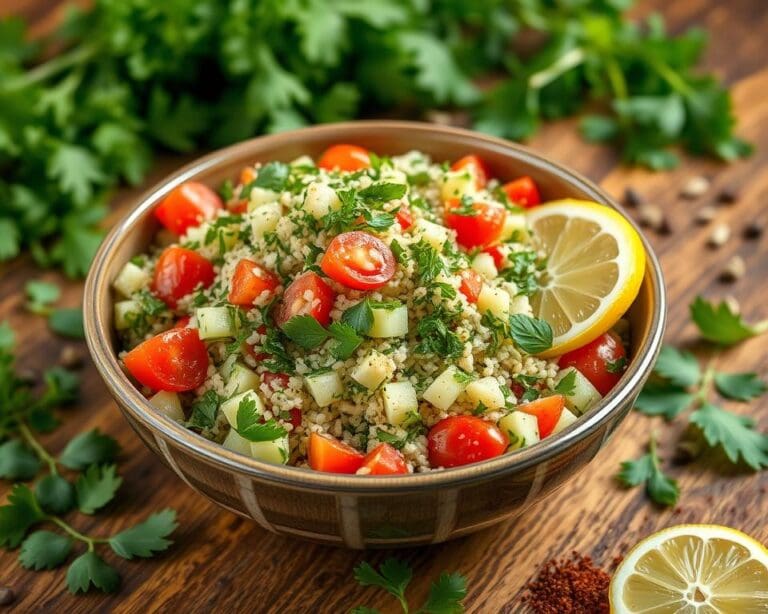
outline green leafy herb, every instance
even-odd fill
[[[283,190],[290,174],[290,167],[285,163],[273,161],[266,164],[257,171],[257,175],[255,179],[243,188],[242,196],[246,197],[249,195],[252,188],[257,187],[278,192]]]
[[[524,314],[515,314],[510,317],[510,335],[517,346],[524,351],[530,354],[536,354],[547,350],[552,347],[553,339],[553,332],[551,327],[546,321],[528,316]]]
[[[663,381],[649,382],[641,392],[636,401],[636,408],[646,415],[661,415],[667,420],[672,420],[688,408],[695,399],[695,395],[688,392],[685,388]]]
[[[606,370],[610,373],[614,374],[618,374],[623,373],[626,369],[628,362],[626,357],[623,356],[614,361],[606,361]]]
[[[63,336],[78,339],[84,339],[84,331],[82,310],[78,308],[53,308],[52,304],[59,300],[61,293],[60,287],[52,283],[38,280],[32,280],[26,283],[25,290],[28,300],[26,308],[33,313],[47,317],[51,330]]]
[[[733,312],[724,300],[717,306],[698,296],[690,306],[691,318],[699,329],[702,337],[712,342],[724,345],[732,345],[746,339],[760,334],[768,330],[768,320],[752,325],[745,323],[741,316]]]
[[[40,530],[30,534],[22,543],[19,560],[23,567],[34,570],[53,569],[63,564],[70,555],[74,543],[69,537],[45,530]]]
[[[61,464],[73,470],[81,470],[95,464],[110,463],[115,459],[119,451],[119,446],[113,438],[102,434],[97,430],[92,430],[74,437],[65,447],[60,457]]]
[[[411,245],[411,252],[416,265],[420,281],[424,284],[430,284],[439,274],[445,270],[445,264],[440,256],[439,252],[422,238],[418,243]]]
[[[68,570],[66,578],[69,591],[74,594],[81,592],[85,593],[90,589],[91,585],[106,593],[116,592],[120,584],[120,577],[117,571],[94,552],[88,551],[73,561]]]
[[[668,506],[676,505],[680,492],[676,481],[664,474],[660,467],[660,463],[656,448],[656,440],[652,436],[649,448],[649,452],[635,461],[626,461],[621,464],[621,470],[617,476],[620,483],[627,487],[633,487],[644,483],[646,492],[651,499],[659,505]]]
[[[144,521],[111,537],[108,542],[113,551],[120,556],[129,560],[135,557],[148,558],[159,552],[165,551],[173,542],[166,538],[177,528],[176,513],[173,509],[166,509],[152,515]]]
[[[665,345],[662,348],[654,368],[656,373],[670,382],[678,386],[687,387],[692,386],[699,382],[701,375],[698,361],[694,355],[689,352],[678,350],[670,346]]]
[[[77,505],[80,511],[85,514],[93,514],[112,500],[123,481],[116,473],[117,469],[115,465],[91,465],[78,479],[75,486],[77,495]]]
[[[733,464],[741,460],[754,470],[759,470],[768,466],[768,435],[755,431],[755,421],[748,417],[737,415],[722,409],[710,403],[703,403],[700,408],[693,412],[690,417],[690,422],[700,429],[708,444],[713,447],[720,446]]]
[[[576,370],[572,369],[557,383],[554,389],[554,392],[567,396],[571,395],[575,392],[576,386]]]
[[[204,395],[200,397],[192,404],[189,425],[190,426],[202,429],[210,429],[215,425],[220,401],[218,394],[213,390],[208,390]]]
[[[52,311],[48,319],[49,325],[53,331],[63,336],[78,339],[85,339],[82,308],[61,308]]]
[[[358,334],[363,335],[367,334],[373,325],[373,313],[369,299],[365,299],[342,312],[342,322],[353,328]]]
[[[382,204],[402,198],[405,194],[407,190],[407,186],[403,184],[381,182],[383,183],[374,183],[358,192],[358,196],[365,202],[370,203]]]
[[[52,304],[58,301],[61,295],[61,290],[56,284],[39,280],[30,280],[25,286],[25,290],[28,300],[26,307],[28,310],[39,315],[49,315]]]
[[[406,614],[411,610],[405,595],[406,590],[412,579],[413,575],[411,568],[404,562],[394,558],[389,558],[384,561],[377,570],[367,562],[360,563],[354,570],[355,579],[363,586],[375,586],[383,589],[398,600],[404,613]],[[421,607],[414,611],[423,614],[459,614],[464,611],[462,603],[467,594],[466,581],[463,576],[456,573],[451,574],[443,572],[436,582],[432,582],[427,600]],[[360,606],[352,610],[352,614],[369,614],[376,611],[369,608]]]
[[[249,441],[254,442],[274,441],[286,435],[287,431],[272,417],[264,423],[262,412],[258,410],[256,400],[249,396],[247,396],[240,401],[236,416],[236,432]]]
[[[762,395],[768,390],[768,385],[754,373],[739,373],[735,374],[721,373],[715,373],[714,378],[714,383],[717,390],[721,395],[729,399],[740,401],[749,401]]]
[[[282,330],[290,339],[305,349],[313,349],[319,346],[329,339],[335,340],[336,344],[332,347],[331,352],[336,358],[343,359],[349,358],[363,340],[352,325],[342,322],[334,322],[326,329],[321,326],[313,316],[303,315],[305,316],[295,316],[283,325]]]
[[[441,310],[437,309],[436,311],[422,318],[417,325],[417,333],[421,340],[414,350],[418,354],[432,354],[447,358],[458,358],[463,351],[463,344],[456,333],[449,329],[450,318]]]

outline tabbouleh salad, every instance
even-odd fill
[[[335,145],[315,161],[305,156],[288,163],[273,161],[244,168],[236,184],[227,181],[218,194],[203,184],[189,181],[174,188],[154,211],[162,227],[148,251],[127,263],[115,280],[115,325],[122,343],[121,362],[158,411],[232,450],[269,462],[305,466],[319,471],[379,475],[421,472],[481,461],[532,444],[567,427],[615,385],[627,363],[620,322],[611,330],[565,356],[542,358],[553,345],[552,325],[534,316],[532,303],[546,275],[547,255],[527,224],[526,213],[541,203],[537,185],[526,176],[501,184],[478,156],[469,155],[453,164],[435,162],[419,151],[385,158],[353,145]]]

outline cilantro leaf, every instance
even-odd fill
[[[67,468],[75,470],[81,470],[93,464],[99,464],[112,462],[120,451],[117,443],[112,437],[102,434],[96,429],[78,435],[68,442],[58,461]]]
[[[94,552],[88,551],[74,560],[68,569],[66,579],[68,588],[71,593],[86,592],[90,589],[91,585],[107,593],[115,592],[120,584],[120,577],[116,570],[109,565]]]
[[[739,401],[748,401],[758,397],[765,393],[768,388],[768,384],[762,380],[754,373],[743,373],[731,374],[718,372],[714,376],[714,383],[719,393],[726,398]]]
[[[450,574],[443,572],[436,582],[432,583],[427,601],[419,611],[429,614],[460,614],[464,609],[461,602],[466,597],[467,591],[465,578],[461,575],[457,573]]]
[[[26,446],[21,441],[12,439],[0,445],[0,478],[14,480],[28,480],[34,477],[38,472],[41,465],[40,461],[33,451]]]
[[[33,313],[41,315],[48,315],[50,305],[58,301],[61,295],[61,290],[56,284],[40,280],[29,280],[25,286],[25,290],[28,300],[26,308]]]
[[[116,474],[117,468],[115,464],[102,466],[98,465],[91,465],[78,479],[75,486],[77,499],[77,505],[80,511],[85,514],[93,514],[112,500],[124,480]]]
[[[332,322],[328,329],[329,332],[337,342],[331,349],[331,353],[336,359],[345,360],[349,358],[359,346],[363,340],[351,325],[341,322]]]
[[[220,398],[214,390],[208,390],[204,395],[196,400],[192,405],[189,425],[201,429],[212,428],[216,422],[216,418],[219,407]]]
[[[28,569],[38,570],[45,569],[52,569],[61,565],[66,561],[72,549],[73,542],[69,537],[45,530],[40,530],[32,533],[22,542],[19,560],[22,566]]]
[[[402,198],[405,194],[407,190],[407,186],[403,184],[382,182],[383,183],[374,183],[358,192],[358,196],[364,201],[371,203],[386,203],[390,201]]]
[[[272,417],[264,423],[262,413],[257,406],[256,400],[249,397],[245,397],[240,401],[236,416],[236,432],[249,441],[254,442],[274,441],[286,435],[287,431]]]
[[[59,143],[55,148],[48,162],[48,176],[57,182],[61,191],[71,196],[75,202],[84,206],[93,196],[95,187],[102,184],[105,180],[99,161],[90,151],[80,146],[63,143]]]
[[[69,481],[58,475],[52,474],[44,477],[35,485],[35,495],[41,507],[46,511],[60,515],[65,513],[74,507],[75,503],[75,488]]]
[[[83,319],[83,313],[81,308],[59,308],[51,312],[48,321],[50,328],[55,332],[63,336],[76,339],[85,339]]]
[[[567,396],[571,395],[575,392],[576,369],[572,369],[555,385],[554,392]]]
[[[44,519],[45,515],[31,490],[26,486],[19,484],[15,484],[8,498],[8,504],[0,507],[0,546],[16,547],[21,543],[30,527]]]
[[[691,318],[698,327],[702,337],[712,342],[724,345],[732,345],[746,339],[762,333],[768,330],[768,320],[752,325],[745,323],[739,314],[732,312],[725,300],[716,306],[698,295],[690,307]]]
[[[659,375],[667,379],[673,384],[684,387],[688,387],[696,385],[701,378],[701,373],[698,361],[694,355],[689,352],[678,350],[670,346],[664,345],[661,350],[658,358],[653,370]]]
[[[616,475],[619,482],[626,487],[633,487],[645,483],[646,492],[651,499],[659,505],[668,506],[675,505],[679,497],[679,488],[676,481],[663,473],[660,467],[659,459],[656,452],[655,439],[652,438],[649,448],[649,452],[638,459],[633,461],[626,461],[621,464],[621,471]]]
[[[412,570],[406,563],[395,558],[387,558],[380,566],[378,572],[369,563],[363,562],[354,568],[354,577],[361,586],[376,586],[382,588],[405,604],[405,591],[412,578]],[[407,611],[407,607],[403,608]]]
[[[359,334],[364,335],[368,333],[373,325],[373,314],[370,303],[368,299],[365,299],[345,310],[342,314],[341,321],[355,330]]]
[[[173,542],[166,538],[177,528],[176,513],[173,509],[166,509],[160,512],[153,514],[146,520],[109,538],[109,544],[113,551],[120,556],[129,560],[135,557],[148,558],[159,552],[166,550]]]
[[[648,382],[638,396],[635,405],[638,410],[647,415],[654,416],[658,415],[662,416],[667,420],[672,420],[686,409],[693,403],[695,396],[681,387],[665,382]]]
[[[285,335],[300,346],[306,349],[313,349],[319,346],[331,336],[329,332],[313,317],[309,315],[299,315],[293,317],[282,326],[282,330]]]
[[[553,332],[551,327],[546,321],[528,316],[524,314],[515,314],[509,317],[510,327],[510,335],[517,346],[524,351],[530,354],[536,354],[547,350],[552,347],[553,339]]]
[[[245,195],[250,194],[250,190],[254,187],[258,187],[276,192],[279,192],[283,190],[290,173],[290,167],[285,163],[273,161],[266,164],[259,169],[255,179],[242,189]]]
[[[693,412],[690,417],[690,422],[699,428],[708,444],[712,447],[720,446],[730,461],[735,464],[741,460],[756,471],[768,466],[768,435],[755,431],[755,423],[751,418],[734,414],[709,403],[703,403],[700,408]]]

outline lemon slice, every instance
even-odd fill
[[[532,296],[531,304],[535,316],[548,322],[553,327],[553,347],[539,355],[543,357],[556,356],[584,345],[610,329],[627,310],[637,295],[643,278],[645,266],[645,251],[639,235],[623,216],[609,207],[592,202],[568,199],[552,202],[529,210],[526,215],[529,226],[547,256],[547,265],[540,290]]]
[[[713,525],[680,525],[657,532],[639,543],[622,562],[615,573],[610,586],[611,611],[620,614],[748,614],[768,611],[768,550],[746,534],[731,528]]]

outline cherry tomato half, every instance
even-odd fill
[[[209,358],[205,344],[201,341],[197,330],[190,328],[174,328],[145,341],[126,354],[123,360],[127,369],[133,377],[143,385],[154,390],[180,392],[193,390],[203,384],[207,376]]]
[[[467,170],[473,174],[475,178],[475,185],[478,190],[483,189],[486,185],[490,176],[490,171],[486,163],[476,155],[472,154],[463,157],[454,163],[451,167],[451,171]]]
[[[317,162],[317,166],[330,171],[337,170],[351,172],[356,171],[370,167],[370,159],[369,152],[365,149],[356,145],[344,144],[338,144],[330,147],[324,151]]]
[[[333,437],[312,432],[310,436],[308,454],[308,460],[311,468],[317,471],[350,474],[354,473],[362,466],[365,456],[347,444]]]
[[[406,230],[410,228],[413,224],[413,217],[410,211],[407,207],[401,207],[396,214],[396,219],[400,226],[402,230]]]
[[[506,214],[504,207],[498,204],[485,202],[473,202],[471,215],[461,215],[452,211],[460,207],[462,203],[457,199],[451,199],[446,206],[446,225],[457,232],[457,242],[463,247],[469,249],[477,247],[484,247],[491,244],[498,239],[505,222]]]
[[[530,208],[540,204],[541,198],[537,187],[534,181],[528,176],[524,176],[505,184],[502,187],[510,201],[514,204],[526,208]]]
[[[483,286],[482,277],[475,271],[471,269],[465,269],[458,272],[461,279],[459,289],[465,296],[470,303],[476,303]]]
[[[399,451],[389,444],[385,443],[381,443],[368,453],[365,458],[361,468],[368,469],[367,475],[387,475],[404,474],[408,473],[408,469],[404,457]]]
[[[202,221],[212,219],[223,206],[221,198],[211,189],[202,183],[190,181],[182,184],[173,189],[155,209],[155,216],[167,229],[178,235],[183,235],[188,228],[198,226]]]
[[[157,261],[151,286],[154,293],[171,308],[175,308],[178,300],[194,291],[198,286],[207,287],[214,281],[215,273],[213,266],[209,261],[195,251],[176,246],[170,246],[163,251]]]
[[[506,436],[498,427],[475,416],[461,415],[444,418],[432,427],[428,435],[428,452],[430,464],[434,467],[453,467],[477,462],[495,457],[504,453],[508,445],[508,440]]]
[[[571,351],[563,355],[558,359],[558,363],[561,368],[573,366],[592,383],[601,395],[605,396],[618,382],[622,375],[626,361],[626,351],[619,337],[613,332],[609,331],[586,345]]]
[[[536,417],[538,424],[539,434],[542,439],[550,435],[560,418],[565,404],[565,398],[561,395],[558,394],[546,397],[543,397],[525,404],[518,406],[518,410]]]
[[[252,307],[256,299],[266,291],[272,293],[280,284],[280,279],[273,273],[253,261],[246,259],[242,259],[237,263],[232,279],[228,299],[231,304],[243,307]]]
[[[371,290],[379,288],[386,284],[394,274],[396,266],[394,255],[388,245],[373,235],[360,231],[353,231],[337,235],[331,242],[320,263],[321,269],[331,278],[349,288],[360,290]]]
[[[326,326],[330,323],[330,313],[335,300],[335,293],[325,281],[316,273],[309,271],[298,277],[289,285],[275,314],[275,320],[278,326],[282,326],[293,317],[299,315],[312,315],[321,325]]]
[[[501,247],[497,245],[484,248],[483,252],[490,255],[493,259],[496,269],[500,271],[504,268],[506,257]]]

